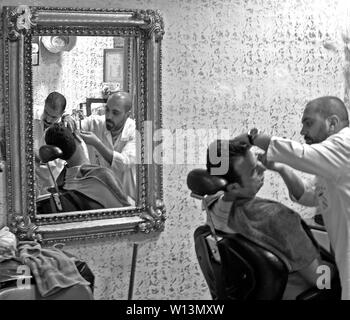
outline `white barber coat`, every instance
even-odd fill
[[[137,162],[136,153],[136,127],[135,120],[128,118],[125,123],[124,127],[121,134],[113,144],[112,136],[109,130],[107,130],[105,123],[105,116],[97,116],[93,115],[84,119],[81,123],[82,130],[93,132],[102,142],[106,146],[113,150],[113,158],[111,166],[94,147],[88,146],[90,160],[91,164],[95,164],[112,169],[115,175],[119,180],[122,185],[124,192],[134,200],[136,200],[137,195],[136,178],[136,160]]]
[[[342,300],[350,300],[350,128],[346,127],[336,134],[331,136],[321,143],[309,145],[300,143],[287,139],[272,137],[270,144],[267,151],[267,160],[284,163],[296,169],[307,173],[316,175],[316,183],[315,188],[310,188],[306,187],[304,193],[298,202],[304,205],[311,206],[319,206],[322,214],[332,247],[335,253],[335,259],[340,275],[342,290]]]

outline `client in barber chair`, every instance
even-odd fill
[[[47,145],[52,145],[61,149],[63,153],[61,158],[66,161],[66,165],[56,180],[59,187],[65,190],[75,190],[98,202],[105,208],[113,208],[131,206],[119,182],[114,176],[110,169],[101,167],[96,165],[91,165],[84,152],[84,142],[79,136],[78,131],[73,132],[62,123],[56,123],[46,130],[45,141]]]
[[[217,140],[210,145],[207,151],[207,172],[223,178],[228,182],[226,189],[204,199],[209,210],[215,229],[228,234],[239,233],[277,255],[286,265],[289,271],[288,282],[282,299],[287,300],[295,299],[297,295],[311,287],[315,287],[320,275],[317,271],[318,266],[328,264],[332,271],[333,266],[321,260],[319,252],[303,227],[301,218],[297,213],[280,203],[270,200],[256,197],[257,193],[263,185],[265,168],[262,164],[246,145],[233,140]],[[223,155],[228,155],[227,167],[223,166],[225,162]],[[218,164],[214,164],[213,158],[223,160]],[[225,170],[218,173],[220,166]]]

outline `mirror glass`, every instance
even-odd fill
[[[152,160],[154,155],[158,155],[162,140],[153,135],[162,127],[162,94],[161,87],[163,20],[159,10],[37,7],[22,6],[3,6],[3,46],[5,138],[6,154],[5,170],[6,176],[6,223],[20,240],[35,240],[48,244],[127,235],[135,233],[163,232],[165,221],[165,206],[163,202],[163,183],[162,164]]]
[[[136,125],[135,118],[137,101],[135,83],[135,62],[136,38],[130,37],[126,38],[110,36],[59,36],[32,36],[33,140],[34,144],[36,213],[40,215],[76,211],[115,209],[126,207],[134,207],[139,204],[136,157]],[[117,99],[112,99],[113,93],[119,91],[127,92],[131,101],[130,110],[126,110]],[[96,146],[96,138],[108,148],[117,152],[117,154],[107,155]],[[40,148],[46,144],[44,136],[51,146],[66,146],[61,150],[63,154],[55,154],[55,149]],[[75,124],[73,132],[61,125],[66,118]]]

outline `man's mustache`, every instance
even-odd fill
[[[304,136],[304,139],[305,143],[310,144],[311,144],[315,141],[310,137],[308,136]]]

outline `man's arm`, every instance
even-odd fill
[[[265,151],[267,151],[268,148],[270,144],[271,138],[272,137],[263,133],[258,133],[258,134],[254,136],[253,141],[251,139],[253,138],[249,138],[249,134],[248,133],[244,133],[234,138],[234,140],[245,143],[248,145],[252,146],[252,145],[256,146]]]
[[[124,171],[129,166],[136,163],[136,144],[134,140],[128,141],[121,152],[118,152],[110,148],[103,143],[93,132],[81,131],[80,136],[82,137],[86,144],[93,146],[109,164],[112,168],[116,170],[120,170]]]
[[[113,156],[114,150],[105,145],[98,137],[96,133],[102,125],[103,121],[101,117],[91,115],[91,116],[85,118],[80,122],[81,128],[80,135],[86,144],[94,147],[105,160],[111,167],[113,160]]]
[[[254,145],[266,151],[268,160],[286,164],[296,169],[310,174],[317,175],[327,178],[334,179],[338,178],[340,173],[340,169],[344,170],[347,166],[348,160],[350,153],[341,137],[332,136],[326,140],[320,143],[310,145],[304,144],[288,139],[269,136],[265,134],[260,133],[255,136],[254,141],[253,140]],[[234,139],[250,144],[250,141],[247,134],[243,134]]]
[[[260,159],[266,168],[270,170],[278,172],[282,178],[286,185],[290,194],[297,201],[301,198],[305,191],[304,183],[303,182],[301,178],[297,176],[293,170],[289,167],[280,163],[276,163],[271,161],[267,161],[265,154],[262,158],[261,156]]]
[[[108,147],[105,145],[103,143],[93,132],[86,131],[82,131],[81,130],[80,135],[86,144],[93,146],[109,164],[110,165],[112,165],[113,157],[113,150]]]
[[[114,151],[113,153],[113,157],[112,168],[116,170],[120,170],[124,171],[132,165],[136,164],[137,162],[136,151],[137,153],[136,142],[134,138],[128,141],[127,141],[121,152]]]
[[[288,189],[291,200],[305,206],[314,207],[318,205],[318,200],[315,191],[315,187],[314,183],[307,183],[305,184],[303,180],[295,174],[293,170],[289,167],[279,163],[273,164],[276,168],[271,170],[278,172],[284,181]]]

